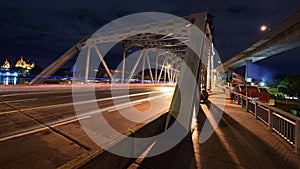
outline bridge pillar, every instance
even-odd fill
[[[269,106],[268,111],[268,128],[271,132],[272,130],[273,125],[272,118],[272,112]]]
[[[213,81],[212,82],[213,78],[213,69],[214,71],[213,63],[214,65],[213,60],[214,55],[213,50],[213,43],[210,43],[212,44],[208,46],[208,50],[207,53],[208,51],[207,66],[207,90],[211,90]]]
[[[127,46],[126,48],[124,42],[123,45],[123,57],[122,68],[122,72],[121,83],[124,83],[125,73],[126,60]]]
[[[257,107],[258,105],[256,101],[255,102],[254,107],[255,105],[254,109],[255,113],[255,118],[258,119],[257,111]]]
[[[144,83],[145,75],[145,63],[146,55],[147,51],[143,56],[142,65],[142,78],[141,76],[142,80],[142,85]]]
[[[154,57],[156,57],[155,64],[155,82],[158,83],[158,58],[159,56],[157,51],[155,51],[156,56]]]
[[[187,115],[189,116],[185,117],[185,122],[188,126],[192,127],[192,122],[193,114],[194,110],[197,114],[199,110],[195,110],[195,106],[197,108],[200,102],[199,93],[198,89],[199,79],[199,75],[201,72],[201,59],[203,56],[207,56],[205,51],[206,51],[204,46],[210,44],[210,41],[205,40],[205,37],[201,37],[201,39],[197,39],[196,37],[190,36],[192,37],[191,41],[192,43],[190,44],[198,44],[192,42],[199,42],[201,45],[199,51],[200,49],[201,58],[199,58],[196,53],[195,53],[189,48],[186,49],[186,53],[183,61],[184,61],[187,66],[188,67],[182,67],[177,80],[177,84],[174,93],[168,114],[166,121],[165,127],[165,131],[170,126],[172,121],[178,117],[180,110],[186,111],[184,112],[189,114]],[[180,90],[185,90],[179,88],[179,83],[181,82],[185,83],[188,81],[189,77],[186,76],[188,73],[187,69],[190,69],[191,72],[197,81],[196,82],[195,86],[193,86],[194,94],[193,96],[189,96],[184,98],[181,95]],[[185,104],[182,104],[183,99],[185,102]],[[202,86],[201,83],[200,86]],[[183,107],[182,109],[180,108]]]
[[[84,83],[88,83],[89,72],[90,58],[90,48],[87,49],[86,62],[86,66],[85,75],[85,79]]]

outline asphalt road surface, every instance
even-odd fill
[[[84,154],[99,150],[101,147],[94,142],[84,131],[80,122],[88,122],[99,117],[100,113],[105,119],[110,126],[98,125],[103,132],[96,133],[106,138],[109,137],[113,140],[114,136],[107,132],[108,127],[112,128],[120,133],[130,133],[130,129],[135,126],[149,122],[168,110],[173,93],[174,87],[170,86],[161,87],[149,86],[145,87],[141,86],[134,86],[128,89],[121,86],[117,87],[112,90],[109,86],[97,86],[94,91],[90,92],[90,87],[81,87],[77,90],[72,92],[71,86],[55,87],[40,86],[38,87],[6,88],[0,87],[0,160],[1,168],[57,168],[74,159]],[[76,112],[74,107],[76,105]]]

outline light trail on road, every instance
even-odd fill
[[[8,111],[4,112],[0,112],[0,116],[2,114],[7,114],[14,113],[22,111],[22,112],[25,111],[35,110],[48,108],[59,107],[63,107],[72,105],[85,104],[91,103],[96,101],[97,102],[106,101],[110,100],[126,98],[131,97],[145,95],[153,94],[157,93],[161,93],[161,91],[156,91],[158,92],[148,92],[136,94],[126,95],[119,96],[107,98],[103,98],[94,100],[83,101],[79,102],[72,103],[74,102],[66,103],[65,103],[53,105],[42,106],[38,107],[28,108],[17,110]],[[11,102],[13,101],[2,101],[2,103],[6,103]],[[33,99],[29,99],[27,100],[31,100]]]
[[[139,105],[147,101],[151,101],[165,97],[170,97],[173,93],[173,89],[161,89],[159,90],[151,91],[147,92],[143,92],[126,95],[122,95],[113,97],[102,98],[94,100],[88,100],[74,103],[72,102],[52,105],[48,105],[29,108],[19,109],[15,108],[15,110],[0,112],[0,115],[6,115],[14,113],[18,113],[22,114],[31,118],[35,118],[34,115],[30,115],[30,111],[38,111],[38,115],[39,114],[43,113],[39,111],[45,111],[47,110],[58,109],[59,112],[61,108],[66,107],[72,107],[75,105],[80,105],[82,106],[87,105],[88,109],[88,104],[96,102],[101,104],[102,103],[109,103],[113,100],[118,100],[122,101],[122,99],[127,98],[136,98],[138,100],[132,100],[129,102],[120,102],[117,104],[112,104],[111,106],[107,105],[107,107],[102,107],[100,106],[99,110],[87,110],[86,114],[81,114],[76,116],[73,112],[74,110],[70,109],[70,111],[63,111],[69,114],[74,114],[70,116],[45,123],[41,122],[37,119],[38,123],[33,123],[36,125],[25,128],[21,128],[21,130],[15,130],[11,132],[7,133],[0,132],[1,134],[0,138],[0,142],[19,137],[31,134],[45,130],[50,129],[48,128],[56,127],[76,122],[82,119],[90,118],[94,114],[101,113],[106,111],[108,112],[112,112],[128,108]],[[30,99],[21,99],[5,101],[0,101],[3,103],[9,105],[10,103],[23,102],[37,100],[37,98]],[[136,97],[143,97],[154,94],[156,95],[154,96],[143,98],[138,98]],[[152,117],[147,116],[143,119],[148,119]],[[77,97],[83,96],[85,95],[81,94],[76,96]],[[5,129],[5,123],[4,126],[2,125]],[[39,94],[44,94],[43,92]],[[50,115],[52,114],[50,111]],[[36,93],[33,94],[36,95]]]

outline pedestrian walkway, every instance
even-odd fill
[[[225,96],[223,93],[214,93],[209,97],[212,104],[222,108],[222,102],[225,102],[224,112],[221,120],[213,135],[208,140],[201,145],[198,141],[199,135],[205,120],[209,113],[213,113],[215,112],[210,112],[209,105],[202,105],[202,110],[204,111],[199,112],[197,126],[190,137],[188,137],[172,149],[165,153],[155,157],[138,159],[128,168],[132,169],[136,168],[157,169],[227,169],[242,169],[246,168],[255,169],[300,169],[300,157],[294,153],[292,148],[282,139],[273,133],[269,131],[265,125],[259,121],[253,116],[238,105],[228,100],[224,100]]]

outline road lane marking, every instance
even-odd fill
[[[36,91],[28,92],[20,93],[10,94],[6,94],[0,95],[0,98],[7,97],[19,96],[28,95],[46,94],[50,94],[57,93],[55,94],[66,93],[72,93],[72,88],[69,88],[65,90],[60,89],[58,90],[49,89],[51,90],[41,91]],[[76,92],[80,92],[91,91],[89,90],[80,90],[76,89]],[[95,89],[95,91],[103,91],[107,90],[102,88],[100,89]]]
[[[22,99],[16,100],[2,101],[6,103],[20,102],[29,101],[33,100],[37,100],[37,98],[33,98],[31,99]]]
[[[71,120],[65,121],[66,122],[62,122],[55,124],[49,126],[51,127],[56,127],[71,123],[75,122],[76,121],[88,118],[92,117],[90,116],[84,116],[82,117],[78,117],[77,119],[77,117]]]
[[[71,119],[69,120],[64,121],[64,119],[60,120],[61,122],[54,124],[48,125],[50,124],[46,124],[47,126],[32,130],[21,133],[16,134],[9,136],[5,136],[7,137],[0,138],[0,142],[19,137],[35,133],[41,131],[49,129],[60,126],[67,124],[74,123],[72,122],[78,121],[92,117],[90,115],[107,111],[110,112],[115,109],[121,109],[126,108],[130,106],[136,105],[146,101],[154,100],[160,98],[172,95],[172,93],[166,93],[168,94],[157,95],[159,96],[154,96],[147,98],[137,100],[133,101],[130,103],[124,103],[117,105],[112,106],[94,111],[85,113],[77,116],[77,119],[76,117],[72,119],[68,118],[65,119]]]
[[[155,91],[153,92],[138,93],[129,95],[123,95],[114,97],[104,98],[93,100],[84,101],[78,102],[72,103],[74,102],[69,103],[65,103],[53,105],[42,106],[30,108],[26,108],[22,109],[8,111],[4,112],[0,112],[0,115],[14,113],[22,111],[22,112],[25,111],[35,110],[42,109],[51,108],[60,107],[64,107],[72,105],[88,104],[89,103],[105,101],[116,99],[120,99],[130,97],[145,95],[157,93],[161,93],[161,91]],[[7,102],[3,101],[1,102],[5,103]]]
[[[56,90],[51,89],[42,91],[34,91],[21,93],[9,94],[0,94],[0,98],[9,97],[17,96],[30,95],[44,94],[48,94],[57,93],[57,94],[64,93],[71,93],[73,92],[73,88],[72,87],[64,90],[60,89]],[[95,87],[94,91],[104,91],[113,89],[114,90],[122,90],[126,89],[128,90],[128,88],[121,87],[119,87],[99,88]],[[79,90],[81,89],[76,89],[76,92],[81,92],[92,91],[87,89],[83,88],[85,89]],[[143,90],[140,88],[129,88],[131,91],[132,90]],[[12,92],[14,92],[13,90]]]
[[[111,112],[122,109],[134,106],[138,104],[142,104],[138,102],[139,103],[131,103],[128,105],[123,106],[111,109],[112,110],[108,110],[108,112]]]
[[[54,98],[60,98],[71,97],[74,95],[70,94],[72,95],[57,96]],[[88,94],[84,93],[86,94],[79,94],[74,96],[84,96],[91,95],[93,94]],[[113,89],[116,90],[120,90],[118,91],[114,91],[114,93],[119,92],[117,93],[122,92],[126,91],[127,90]],[[104,94],[110,94],[113,92],[109,91],[105,92],[107,91],[101,93]],[[133,89],[135,92],[138,91],[139,91],[143,92],[144,90]],[[160,89],[159,91],[161,91]],[[140,92],[137,92],[138,93]]]
[[[57,96],[53,98],[59,98],[72,97],[74,95],[65,95],[63,96]],[[79,94],[77,95],[74,96],[83,96],[92,95],[90,94]]]
[[[142,99],[132,101],[128,103],[122,103],[118,105],[115,105],[100,109],[97,110],[84,113],[81,115],[92,115],[94,114],[103,112],[108,111],[112,109],[116,109],[116,108],[128,106],[132,104],[136,104],[142,102],[153,100],[164,97],[169,96],[174,94],[172,93],[165,93],[167,94],[157,95],[159,96],[154,96]]]
[[[30,95],[45,94],[52,93],[55,91],[42,91],[40,92],[28,92],[24,93],[26,92],[22,93],[8,94],[0,95],[0,98],[6,97],[21,96],[26,95]],[[65,90],[63,91],[58,91],[54,93],[67,93]]]
[[[12,135],[0,138],[0,142],[19,137],[31,134],[38,132],[43,131],[48,129],[51,130],[50,128],[61,126],[66,124],[73,123],[73,122],[88,118],[91,116],[83,116],[85,117],[76,118],[59,123],[48,126],[43,127],[28,131]]]
[[[43,127],[33,130],[31,130],[26,132],[20,133],[13,135],[0,138],[0,142],[3,141],[4,141],[18,137],[24,136],[27,135],[41,131],[48,129],[50,128],[48,127]]]

